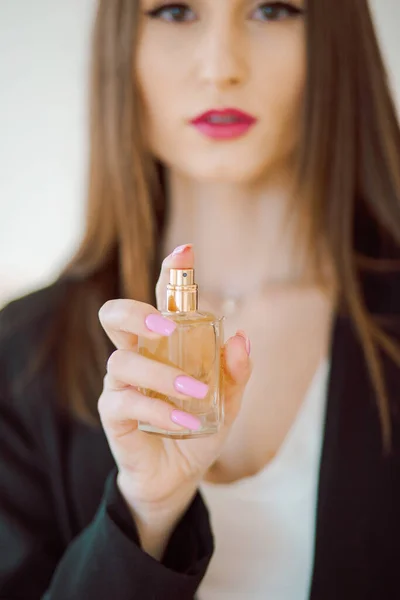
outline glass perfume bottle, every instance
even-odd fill
[[[170,336],[152,340],[140,336],[138,342],[138,352],[149,358],[180,369],[186,374],[205,383],[210,387],[205,399],[188,398],[183,400],[170,396],[166,396],[148,389],[140,389],[141,393],[154,398],[158,398],[170,404],[175,408],[195,415],[201,421],[201,429],[194,431],[188,429],[176,432],[157,428],[139,421],[139,429],[146,432],[176,439],[185,439],[214,434],[219,430],[224,418],[222,390],[221,381],[222,377],[220,359],[223,340],[223,318],[217,318],[213,314],[199,311],[198,304],[198,287],[194,280],[194,269],[170,269],[170,281],[166,291],[167,297],[167,311],[161,313],[175,322],[177,326],[175,330]]]

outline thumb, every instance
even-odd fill
[[[235,335],[226,342],[224,349],[222,360],[222,364],[224,379],[225,409],[225,422],[227,426],[231,425],[235,419],[240,409],[243,393],[252,373],[252,364],[250,358],[250,352],[251,348],[250,341],[247,336],[243,331],[238,331]]]
[[[166,310],[166,287],[169,282],[169,273],[170,269],[192,269],[194,266],[194,253],[192,244],[185,244],[177,247],[169,256],[167,256],[164,260],[161,267],[159,278],[156,285],[156,292],[157,308],[161,311]]]

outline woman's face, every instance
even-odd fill
[[[147,142],[154,156],[167,166],[197,180],[251,183],[286,166],[292,157],[298,142],[302,99],[305,80],[305,45],[304,0],[293,0],[289,2],[262,2],[254,0],[196,0],[175,4],[159,0],[140,0],[139,36],[136,61],[136,78],[144,105]]]

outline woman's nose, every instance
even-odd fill
[[[206,83],[220,89],[243,84],[247,78],[248,72],[247,57],[244,38],[232,27],[228,27],[224,26],[210,28],[204,35],[199,52],[200,75],[202,80]]]

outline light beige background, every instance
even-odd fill
[[[0,0],[0,304],[9,299],[49,282],[74,248],[81,233],[84,205],[87,146],[86,81],[90,30],[96,0]],[[397,101],[400,107],[400,0],[373,0],[372,4]]]

